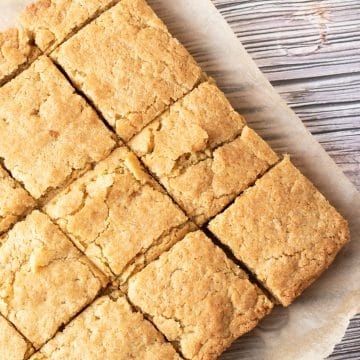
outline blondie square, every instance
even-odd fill
[[[37,47],[33,45],[26,32],[20,29],[12,28],[0,33],[0,86],[1,86],[15,76],[29,64],[35,60],[40,55],[40,51]]]
[[[126,360],[130,359],[147,360],[181,360],[172,346],[166,342],[162,336],[149,321],[145,320],[142,314],[134,310],[123,296],[115,296],[111,293],[110,296],[103,296],[98,299],[79,315],[40,350],[30,360],[56,360],[83,359],[89,360],[106,359]]]
[[[0,352],[1,350],[0,358],[4,360],[26,360],[33,353],[33,349],[31,345],[5,318],[0,315]]]
[[[128,295],[131,302],[148,315],[159,330],[173,343],[186,359],[215,359],[238,337],[254,328],[261,318],[271,311],[273,304],[258,288],[249,281],[247,275],[226,256],[221,249],[215,246],[200,230],[189,234],[179,242],[140,272],[129,279]]]
[[[12,225],[22,216],[32,209],[35,205],[35,201],[22,187],[22,186],[13,179],[10,176],[5,169],[4,170],[0,164],[0,235],[8,229]]]
[[[106,285],[106,278],[86,257],[79,252],[71,242],[46,215],[34,210],[24,221],[18,223],[6,234],[0,252],[0,312],[15,325],[18,330],[37,348],[38,348],[54,335],[60,326],[70,321],[73,316],[94,299],[100,289]]]
[[[222,92],[213,83],[205,82],[182,99],[176,103],[167,111],[144,129],[130,141],[129,145],[195,223],[201,225],[219,212],[239,194],[251,184],[272,165],[277,162],[278,158],[268,145],[252,130],[245,125],[245,121],[232,107]]]
[[[119,147],[108,158],[98,164],[93,171],[89,172],[72,184],[48,203],[44,209],[83,252],[108,275],[112,277],[119,277],[123,282],[133,272],[141,268],[148,262],[157,257],[195,227],[178,207],[157,183],[142,168],[136,156],[125,147]]]
[[[32,196],[37,199],[46,195],[88,168],[94,163],[106,157],[115,145],[112,135],[98,117],[95,111],[79,96],[52,62],[47,57],[42,56],[16,78],[0,88],[0,156],[4,161],[5,167],[10,171],[12,176],[22,183]]]
[[[76,87],[82,91],[94,104],[122,139],[126,141],[139,131],[172,103],[191,90],[201,80],[202,72],[191,56],[181,44],[170,35],[166,27],[144,0],[123,0],[85,27],[54,51],[51,56],[66,72]]]
[[[349,237],[347,222],[328,202],[318,190],[298,171],[287,156],[283,161],[272,169],[256,182],[255,186],[246,191],[223,213],[210,222],[209,228],[218,238],[221,242],[230,247],[235,256],[248,267],[281,304],[287,306],[329,266],[342,246],[348,241]]]
[[[85,24],[97,16],[97,15],[116,2],[116,0],[39,0],[34,3],[30,4],[21,15],[20,20],[22,25],[32,36],[35,42],[40,49],[45,52],[51,51],[66,39],[72,35]]]

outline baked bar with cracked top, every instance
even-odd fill
[[[166,337],[182,354],[187,359],[215,359],[238,337],[249,331],[256,326],[260,319],[271,311],[273,304],[260,289],[249,281],[247,275],[226,256],[221,249],[217,247],[200,230],[189,234],[179,242],[140,272],[129,279],[128,295],[131,302],[149,316],[156,326]]]
[[[112,134],[101,121],[94,110],[79,96],[52,62],[47,57],[42,56],[16,78],[0,88],[0,156],[4,161],[5,166],[14,178],[21,182],[33,197],[37,199],[45,196],[90,167],[93,163],[101,160],[107,156],[115,145]]]
[[[248,267],[281,304],[287,306],[330,265],[338,252],[349,239],[349,234],[346,220],[335,210],[309,180],[305,178],[287,157],[256,182],[255,186],[247,190],[223,213],[210,222],[209,229],[221,242],[230,247],[235,256]]]
[[[32,209],[35,205],[35,200],[25,191],[21,185],[12,178],[4,168],[0,164],[0,235],[4,232],[8,230],[10,226],[14,224],[20,217],[24,215]]]
[[[4,360],[24,360],[28,359],[33,352],[33,349],[31,345],[4,317],[0,315],[0,352],[1,350],[0,358]]]
[[[76,87],[82,91],[94,104],[122,139],[127,141],[164,110],[172,103],[191,90],[202,78],[202,71],[184,47],[175,39],[171,36],[166,27],[144,0],[123,0],[89,24],[53,52],[51,56],[66,72]]]
[[[27,7],[21,15],[20,20],[23,27],[31,34],[35,42],[40,49],[45,52],[51,51],[66,39],[72,35],[85,24],[116,2],[115,0],[39,0],[27,6]]]
[[[35,210],[23,221],[16,224],[4,237],[3,245],[0,249],[0,311],[37,349],[41,346],[56,333],[59,327],[65,324],[85,306],[93,300],[101,288],[106,285],[107,279],[86,257],[79,252],[71,242],[45,214]]]
[[[12,28],[0,33],[0,86],[10,80],[14,77],[29,64],[35,60],[40,54],[40,50],[35,46],[32,43],[26,32],[20,29]]]
[[[251,184],[272,165],[277,162],[278,158],[268,145],[252,130],[246,126],[244,118],[234,111],[224,94],[212,82],[205,82],[182,99],[176,103],[166,112],[149,125],[131,140],[129,144],[132,149],[159,180],[192,220],[201,225],[219,212],[239,194]]]
[[[163,337],[150,322],[145,319],[141,313],[133,310],[124,296],[111,294],[99,298],[79,315],[40,350],[30,360],[59,360],[84,359],[88,360],[109,359],[126,360],[130,359],[147,360],[181,360],[172,346],[166,342]]]
[[[120,277],[120,282],[124,282],[130,274],[142,267],[165,251],[189,232],[195,228],[185,215],[150,175],[144,171],[135,155],[125,147],[119,147],[108,158],[98,164],[93,171],[88,172],[81,178],[77,180],[48,203],[44,209],[50,216],[86,255],[107,274],[112,277]]]

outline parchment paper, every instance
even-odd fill
[[[254,128],[280,153],[289,153],[292,159],[349,221],[351,230],[351,242],[339,255],[331,268],[292,305],[286,309],[279,307],[253,331],[248,335],[238,340],[221,359],[292,360],[312,360],[323,359],[331,353],[334,345],[340,341],[351,317],[360,311],[360,194],[305,128],[301,121],[279,96],[259,70],[236,37],[228,25],[209,0],[149,0],[151,5],[177,38],[182,41],[207,72],[214,77],[235,108],[246,116],[250,125]],[[29,0],[0,0],[0,29],[15,23],[17,14]]]

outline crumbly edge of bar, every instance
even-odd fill
[[[28,44],[30,48],[30,52],[28,54],[24,54],[25,58],[26,56],[26,61],[21,64],[18,64],[16,68],[6,75],[3,76],[0,80],[0,87],[4,85],[29,67],[42,53],[40,49],[35,45],[30,37],[28,39]],[[19,28],[10,28],[2,32],[3,36],[7,36],[7,33],[12,30],[13,30],[17,31],[18,35],[18,39],[20,37],[19,32],[24,32],[23,34],[27,36],[28,34],[23,30]]]
[[[7,177],[11,183],[12,181],[12,189],[22,191],[27,199],[23,199],[23,212],[16,214],[12,212],[2,215],[0,214],[0,239],[2,235],[9,231],[16,223],[25,219],[28,214],[36,207],[36,201],[29,193],[17,180],[13,178],[8,170],[4,167],[2,159],[0,157],[0,182],[3,177],[6,180]],[[5,225],[1,225],[4,221]],[[0,247],[1,245],[1,239],[0,241]],[[4,176],[1,175],[3,172]]]
[[[4,319],[4,321],[8,323],[8,326],[13,328],[17,333],[19,337],[21,337],[26,344],[27,347],[24,356],[24,360],[28,359],[34,352],[35,351],[30,341],[27,339],[25,337],[15,326],[14,324],[13,324],[6,318],[2,315],[0,313],[0,317]],[[7,359],[10,360],[12,359]]]
[[[203,162],[214,160],[214,154],[224,146],[231,144],[238,139],[241,140],[247,130],[254,131],[245,125],[239,134],[234,135],[231,139],[222,142],[212,149],[210,149],[192,154],[189,159],[179,159],[179,165],[176,169],[175,173],[169,176],[163,176],[159,177],[156,173],[152,172],[150,168],[144,163],[149,172],[162,184],[173,199],[198,226],[202,226],[208,222],[218,214],[214,214],[209,218],[204,212],[200,213],[192,214],[185,210],[188,207],[184,203],[176,194],[176,190],[170,184],[171,178],[175,178],[183,174],[188,169]],[[256,152],[256,148],[253,147],[251,143],[247,142],[246,143],[254,156],[267,163],[268,167],[265,171],[258,174],[256,178],[249,184],[247,188],[252,187],[256,182],[259,179],[279,162],[279,158],[272,150],[269,145],[270,154],[269,152],[268,156]],[[225,194],[218,197],[214,196],[214,200],[225,199],[223,200],[228,204],[219,211],[221,212],[228,207],[239,194],[240,194],[247,189],[243,189],[241,190]],[[256,134],[261,140],[260,136]]]

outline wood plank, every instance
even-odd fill
[[[359,352],[360,344],[360,332],[359,328],[360,320],[360,314],[351,320],[347,331],[341,343],[336,346],[332,355],[327,359],[332,360],[347,360],[354,359],[358,360],[360,357],[360,350]]]
[[[298,79],[311,78],[315,75],[320,76],[339,74],[344,74],[360,70],[360,3],[356,0],[349,0],[345,2],[333,1],[293,0],[288,1],[276,0],[262,0],[242,1],[214,0],[214,3],[230,24],[235,32],[254,59],[271,80]]]
[[[360,189],[359,169],[360,165],[360,107],[360,2],[356,0],[341,2],[337,0],[318,1],[312,0],[243,0],[239,1],[225,0],[213,0],[214,4],[226,19],[261,69],[280,93],[301,118],[309,129],[358,188]]]

